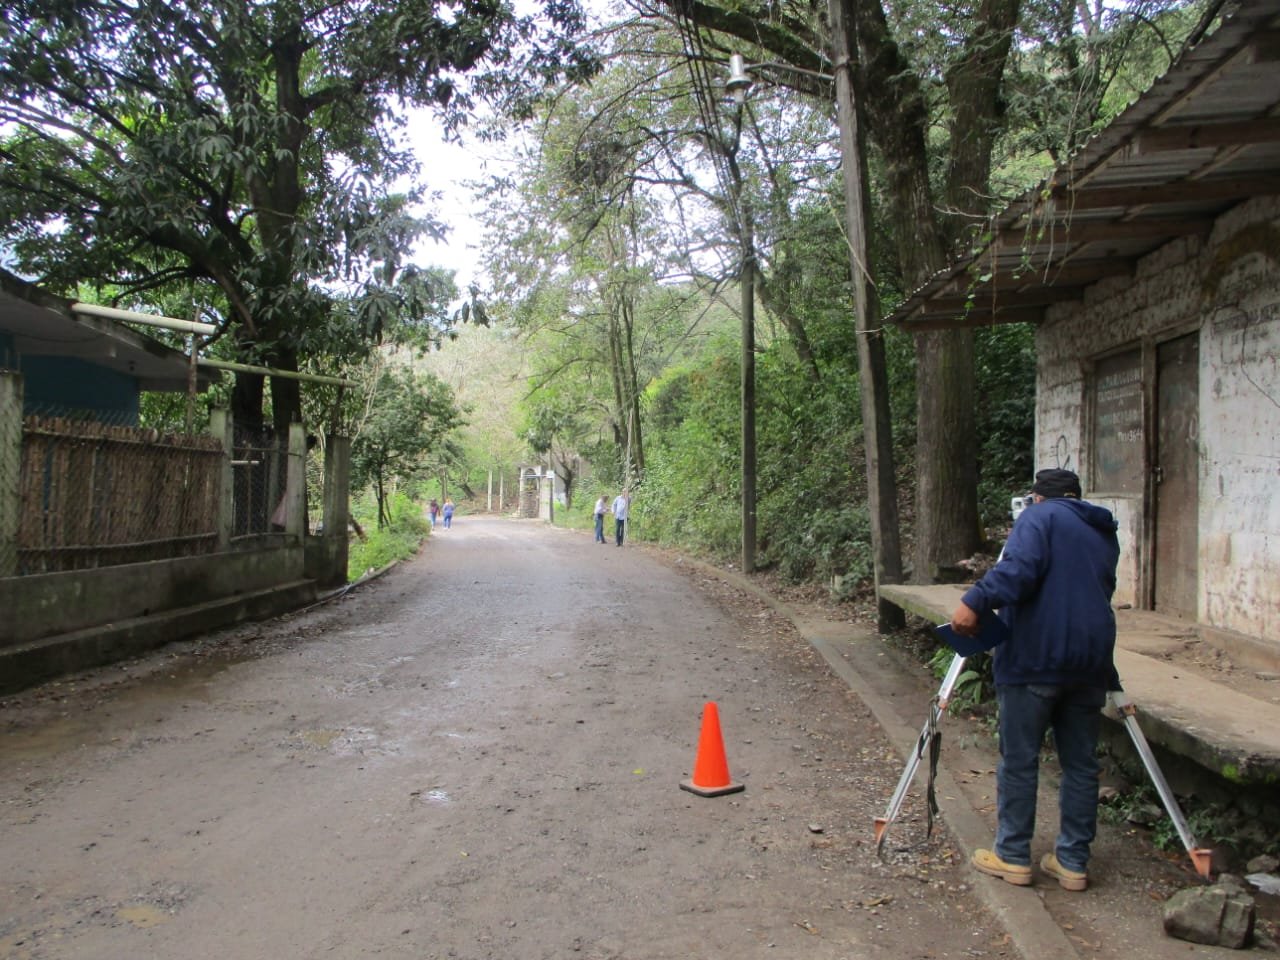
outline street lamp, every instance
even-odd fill
[[[752,83],[745,70],[744,57],[740,54],[731,54],[730,59],[730,75],[726,85],[726,89],[740,108],[744,105]]]

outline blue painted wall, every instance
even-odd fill
[[[18,366],[24,377],[24,413],[57,416],[78,416],[124,425],[137,425],[139,409],[139,390],[136,378],[104,368],[78,358],[23,355]],[[0,356],[5,346],[0,340]]]

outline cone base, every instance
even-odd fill
[[[716,787],[708,787],[695,784],[692,780],[680,782],[679,788],[703,797],[713,797],[745,791],[745,784],[731,782],[725,785]]]

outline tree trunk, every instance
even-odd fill
[[[629,289],[624,288],[621,306],[623,341],[624,352],[623,356],[626,394],[628,401],[628,446],[630,457],[630,476],[637,478],[643,476],[645,466],[640,405],[640,390],[634,352],[634,300]]]
[[[897,222],[913,224],[913,228],[898,231],[898,257],[907,289],[913,289],[944,266],[955,236],[968,224],[984,219],[990,203],[988,183],[992,145],[1000,124],[999,90],[1017,16],[1019,0],[988,0],[982,7],[963,54],[947,78],[953,104],[946,198],[951,211],[969,216],[940,219],[930,186],[925,141],[927,110],[918,81],[901,56],[879,3],[859,3],[859,44],[864,58],[868,109],[872,111],[890,185],[890,208]],[[917,381],[917,484],[913,581],[936,581],[940,568],[972,555],[982,544],[977,505],[976,419],[972,389],[974,350],[972,331],[958,330],[923,333],[916,337]]]
[[[984,226],[992,202],[989,186],[992,150],[996,138],[1004,127],[1003,102],[1000,93],[1006,63],[1019,13],[1019,0],[983,0],[963,54],[947,72],[946,79],[952,110],[946,201],[949,209],[966,216],[959,221],[962,226]]]
[[[261,428],[263,421],[263,414],[265,379],[261,374],[242,372],[235,372],[231,403],[234,424],[238,427],[253,428]]]
[[[277,434],[286,434],[291,423],[302,422],[301,397],[301,381],[292,378],[271,376],[272,413],[273,426]],[[279,369],[296,373],[298,367],[296,352],[290,349],[279,351],[272,364]]]
[[[803,322],[795,314],[791,307],[791,288],[790,267],[785,266],[774,270],[772,276],[767,276],[757,270],[755,277],[756,290],[765,309],[780,321],[788,334],[792,345],[807,377],[814,385],[821,382],[821,373]]]
[[[615,438],[618,443],[623,474],[622,483],[626,485],[643,475],[644,465],[639,386],[634,351],[634,299],[629,282],[625,277],[612,276],[605,279],[605,305],[608,315],[611,378],[617,415]],[[622,264],[625,271],[631,269],[630,248],[625,239],[619,239],[612,228],[604,233],[612,262]]]
[[[913,581],[936,582],[941,567],[950,566],[976,552],[981,541],[977,508],[976,425],[973,390],[974,343],[970,330],[926,332],[916,336],[917,380],[917,442],[918,460]]]
[[[958,329],[917,335],[917,444],[918,464],[914,577],[917,582],[938,581],[942,569],[974,554],[981,547],[982,535],[977,503],[976,416],[972,386],[975,350],[972,330]],[[1019,12],[1019,0],[984,0],[962,57],[948,72],[947,79],[953,113],[946,197],[950,209],[965,216],[953,220],[963,230],[967,224],[984,224],[991,204],[989,185],[992,147],[1003,124],[1000,90],[1005,66]]]

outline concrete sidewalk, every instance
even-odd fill
[[[1280,650],[1242,637],[1198,630],[1195,625],[1142,611],[1122,610],[1117,611],[1117,640],[1116,665],[1126,692],[1138,708],[1140,725],[1149,741],[1232,783],[1260,785],[1280,783]],[[882,586],[882,595],[905,611],[935,623],[948,621],[967,585]],[[1176,659],[1190,643],[1207,647],[1242,665],[1235,683]]]

